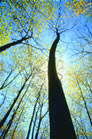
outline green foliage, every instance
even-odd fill
[[[65,3],[67,4],[65,4],[67,8],[68,7],[71,11],[71,8],[76,15],[85,14],[88,16],[91,16],[92,14],[91,15],[92,9],[92,2],[89,2],[85,0],[71,0],[73,1],[67,0],[69,1]]]
[[[32,1],[28,2],[30,1],[21,0],[23,1],[17,0],[19,1],[13,1],[9,0],[8,2],[7,0],[3,2],[1,9],[2,14],[1,19],[2,20],[3,18],[7,20],[4,20],[4,24],[2,25],[4,29],[5,24],[6,25],[11,29],[13,30],[9,31],[10,34],[10,31],[12,35],[12,32],[14,36],[14,34],[17,35],[22,33],[26,34],[24,33],[30,33],[30,31],[32,28],[35,35],[36,35],[41,33],[42,31],[43,26],[46,21],[47,23],[47,20],[53,18],[53,14],[51,14],[55,12],[55,9],[51,1],[44,2],[39,0],[37,1],[32,0]],[[45,18],[46,16],[47,18],[47,19]],[[6,35],[8,35],[7,33]],[[3,34],[2,36],[4,36]]]
[[[7,23],[3,23],[2,25],[1,23],[0,30],[0,46],[1,46],[8,43],[10,40],[10,35],[8,31],[7,30]]]
[[[72,108],[71,111],[75,126],[76,131],[77,129],[77,134],[80,136],[90,136],[90,132],[88,131],[88,127],[90,130],[92,122],[91,120],[90,122],[90,118],[92,113],[91,97],[92,97],[91,87],[92,77],[90,72],[90,68],[88,68],[92,65],[91,64],[89,60],[89,57],[88,59],[88,63],[87,61],[88,66],[84,64],[83,60],[80,61],[80,64],[78,61],[78,65],[73,67],[69,69],[68,73],[67,86],[68,86],[67,91],[66,91],[69,98],[69,104],[70,104]],[[84,121],[86,122],[83,122]]]

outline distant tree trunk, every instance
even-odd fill
[[[22,86],[20,90],[19,90],[17,95],[9,109],[3,118],[0,122],[0,129],[4,124],[5,122],[13,108],[17,101],[21,93],[25,86],[27,81],[28,81],[32,74],[26,79],[25,80],[25,81]]]
[[[43,116],[41,116],[42,114],[42,109],[43,105],[42,103],[40,110],[40,112],[38,124],[35,136],[35,139],[38,139],[39,132],[42,120],[43,120],[43,118],[47,115],[48,111],[48,109]]]
[[[4,87],[5,86],[7,85],[5,85],[7,81],[11,75],[13,71],[12,69],[2,84],[0,88],[1,91]]]
[[[16,74],[16,75],[13,77],[13,79],[10,80],[9,82],[8,82],[8,79],[9,79],[13,71],[11,71],[2,84],[0,88],[0,90],[4,89],[6,87],[11,84],[10,83],[12,83],[17,77],[22,72],[20,70],[19,73]],[[8,83],[7,83],[8,82]]]
[[[41,117],[43,104],[41,104],[40,109],[40,113],[39,118],[38,125],[35,137],[35,139],[39,138],[38,137],[39,132],[42,119]]]
[[[28,131],[26,139],[29,139],[30,134],[31,130],[32,124],[35,114],[37,106],[38,100],[39,100],[42,87],[43,84],[42,84],[38,93],[38,95],[34,106],[32,116],[30,122]]]
[[[24,105],[18,119],[13,131],[11,138],[12,139],[14,139],[14,135],[19,123],[21,117],[23,113],[24,107]]]
[[[34,139],[34,133],[36,125],[38,114],[40,107],[40,105],[39,105],[36,112],[34,120],[32,132],[32,136],[31,139]]]
[[[76,79],[80,92],[82,98],[84,103],[84,106],[86,110],[87,115],[89,119],[90,124],[92,127],[92,122],[90,113],[88,109],[86,101],[84,95],[83,97],[83,93],[80,85],[78,79],[77,81],[77,77]]]
[[[71,139],[76,139],[76,137],[74,129],[70,115],[69,111],[64,94],[61,83],[59,79],[56,71],[55,54],[56,48],[58,43],[60,39],[60,35],[57,31],[57,36],[54,42],[53,42],[52,46],[50,50],[48,66],[48,81],[49,91],[48,89],[49,97],[49,108],[50,124],[50,139],[64,139],[62,138],[66,139],[68,138]]]
[[[2,139],[4,139],[6,136],[11,126],[16,114],[18,109],[19,109],[20,105],[21,104],[24,97],[25,96],[30,85],[30,82],[26,89],[18,104],[15,111],[13,113],[7,125],[7,127],[5,131],[3,131],[1,137],[2,135]]]

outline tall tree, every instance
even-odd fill
[[[49,18],[45,18],[47,17],[48,15],[50,20],[52,18],[52,14],[55,10],[53,5],[51,1],[43,3],[45,2],[41,1],[37,1],[31,0],[33,1],[27,1],[23,0],[20,2],[19,0],[17,1],[6,0],[1,2],[1,13],[0,20],[2,20],[1,27],[0,26],[1,31],[0,34],[2,35],[1,38],[2,40],[0,42],[0,52],[4,51],[11,47],[19,44],[23,42],[24,41],[26,42],[29,38],[29,40],[33,37],[34,37],[33,41],[38,35],[38,34],[40,35],[43,25],[48,21],[45,21]],[[13,35],[12,34],[16,36],[14,38],[10,35]],[[16,38],[20,37],[19,38],[21,39],[15,39]],[[34,36],[31,35],[34,34]],[[44,18],[44,23],[43,21]],[[17,37],[16,35],[17,33]],[[46,15],[47,13],[47,16]],[[11,40],[10,38],[11,37]],[[8,43],[9,42],[11,43]]]
[[[78,65],[74,67],[69,68],[68,75],[69,76],[67,80],[68,81],[67,85],[69,88],[68,87],[66,91],[69,93],[67,93],[71,103],[72,108],[71,111],[72,116],[74,120],[75,130],[76,128],[76,133],[79,137],[79,138],[81,137],[90,138],[91,135],[92,137],[92,127],[91,129],[92,125],[92,120],[91,115],[92,107],[91,103],[92,105],[91,97],[92,99],[92,94],[91,87],[92,77],[89,75],[91,75],[90,70],[91,63],[89,64],[88,62],[88,68],[84,63],[83,65],[83,60],[79,60],[81,61],[80,64],[78,60],[79,65]]]
[[[57,29],[56,36],[57,34],[57,36],[53,43],[51,47],[49,56],[48,71],[49,91],[49,105],[50,121],[50,138],[53,139],[60,139],[64,137],[65,138],[71,138],[76,139],[75,131],[74,130],[70,115],[69,111],[64,94],[62,87],[62,86],[58,77],[56,69],[55,54],[56,48],[60,39],[60,34]]]
[[[59,43],[61,47],[58,47],[59,56],[57,60],[62,59],[61,56],[63,54],[62,49],[66,47],[68,51],[71,41],[70,39],[69,42],[70,42],[67,46],[67,41],[70,36],[76,37],[75,29],[66,34],[62,34],[62,38],[60,38],[60,32],[66,28],[70,28],[75,21],[78,27],[78,32],[80,24],[78,24],[77,24],[76,19],[79,23],[79,17],[88,12],[85,9],[84,0],[76,1],[78,0],[72,0],[72,5],[67,4],[68,8],[70,6],[71,11],[63,5],[66,1],[57,0],[59,1],[49,0],[50,1],[42,0],[25,0],[12,0],[2,0],[0,3],[0,13],[1,11],[0,20],[0,36],[1,34],[0,41],[0,57],[4,64],[4,69],[2,64],[0,64],[0,79],[1,83],[0,87],[0,96],[4,96],[2,102],[2,97],[0,97],[0,110],[2,114],[0,114],[1,125],[0,134],[5,133],[7,138],[15,137],[16,138],[20,138],[19,132],[24,132],[23,136],[26,138],[28,131],[28,139],[30,133],[32,138],[37,138],[41,135],[46,138],[49,138],[49,121],[47,117],[41,122],[44,117],[44,113],[47,108],[47,73],[47,57],[49,50],[51,40],[51,31],[56,32],[57,37],[54,41],[50,50],[49,61],[49,71],[48,69],[49,77],[49,97],[50,123],[51,139],[66,138],[66,132],[70,138],[76,138],[69,111],[66,101],[65,97],[69,92],[72,98],[69,103],[69,98],[67,96],[74,123],[78,139],[80,136],[88,138],[89,137],[88,132],[92,130],[86,126],[86,122],[89,123],[88,115],[90,119],[91,115],[91,99],[92,95],[91,82],[91,78],[88,76],[86,76],[86,80],[82,83],[78,78],[79,85],[80,87],[76,84],[71,92],[72,86],[66,85],[67,90],[64,95],[64,92],[62,86],[66,81],[63,77],[62,81],[65,80],[61,84],[57,74],[57,71],[60,72],[59,70],[56,71],[55,55],[56,48]],[[84,50],[80,53],[89,55],[87,60],[85,57],[84,64],[91,63],[91,56],[92,52],[90,49],[86,49],[87,45],[91,46],[92,42],[91,40],[92,36],[91,25],[85,26],[85,30],[83,27],[83,35],[80,29],[79,36],[82,39],[76,39],[73,43],[76,45],[71,45],[74,49],[73,50],[79,49],[79,45],[83,47],[82,43],[84,44],[84,48],[78,50]],[[24,91],[25,91],[27,84],[29,84],[29,80],[25,82],[26,77],[30,74],[30,71],[33,71],[32,75],[32,79],[26,94],[25,97],[21,100]],[[37,105],[35,104],[37,99],[38,93],[42,82],[44,82],[44,86],[41,92],[41,96],[38,100]],[[9,62],[14,69],[16,66],[16,70],[11,74],[6,77],[7,71],[10,71],[10,67]],[[91,75],[91,64],[89,64],[89,69],[85,68],[86,73],[90,70],[89,74]],[[61,65],[65,66],[66,60],[65,58],[62,65],[58,60],[58,64],[61,68]],[[85,111],[85,105],[88,112],[84,115],[80,113]],[[82,90],[83,97],[80,97],[79,90]],[[24,108],[22,115],[20,113],[23,104]],[[91,15],[91,6],[89,10],[87,15]],[[39,104],[45,104],[41,107],[37,107],[39,102]],[[75,20],[70,14],[74,15],[76,12]],[[82,69],[84,65],[80,65],[80,69]],[[85,123],[84,120],[85,116],[87,117]],[[5,68],[6,73],[2,72]],[[67,53],[67,57],[69,55],[72,53]],[[84,20],[88,16],[84,16]],[[69,67],[67,63],[67,67],[64,71]],[[58,26],[59,32],[56,29]],[[74,30],[75,35],[72,34]],[[87,42],[85,46],[84,41]],[[44,77],[46,80],[42,81]],[[86,102],[84,106],[83,101]],[[71,59],[67,59],[68,62]],[[75,106],[71,106],[72,103]],[[5,128],[8,131],[4,131]],[[78,67],[79,62],[76,66]],[[73,89],[77,88],[76,91]],[[84,24],[86,22],[83,20]],[[32,108],[34,112],[32,113]],[[74,91],[74,94],[71,93]],[[88,58],[90,61],[88,62]],[[18,94],[14,93],[17,92]],[[73,65],[73,63],[70,64]]]

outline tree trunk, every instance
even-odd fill
[[[22,86],[20,90],[19,89],[18,93],[13,102],[9,109],[3,118],[0,122],[0,128],[3,126],[10,113],[12,110],[18,99],[21,94],[21,93],[25,86],[27,81],[28,81],[31,76],[31,75],[26,79],[25,80],[25,81]]]
[[[21,104],[23,99],[25,96],[30,85],[30,82],[26,89],[18,104],[15,111],[13,113],[8,123],[7,122],[7,127],[5,131],[3,131],[1,137],[2,135],[2,139],[4,139],[6,136],[12,124],[18,109],[19,109],[20,105]]]
[[[30,139],[29,138],[31,131],[33,121],[36,111],[38,101],[40,97],[40,93],[42,88],[42,84],[40,90],[38,93],[38,95],[34,106],[32,115],[29,126],[27,135],[26,139]]]
[[[56,68],[55,58],[55,54],[56,48],[60,38],[60,34],[58,33],[57,32],[57,36],[51,47],[49,56],[48,71],[48,81],[49,91],[48,89],[49,97],[49,108],[50,124],[50,139],[64,139],[62,138],[66,139],[68,138],[71,139],[76,139],[76,137],[72,122],[69,111],[64,94],[61,83],[57,75]]]

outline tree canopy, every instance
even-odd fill
[[[6,0],[1,0],[0,3],[0,135],[2,138],[7,137],[14,139],[19,138],[29,138],[33,139],[42,138],[50,139],[49,121],[48,98],[48,84],[47,73],[48,63],[49,51],[54,40],[56,36],[56,29],[58,28],[60,35],[60,39],[57,50],[56,55],[57,72],[61,80],[65,95],[71,114],[76,135],[78,139],[84,138],[90,139],[92,136],[92,86],[92,32],[92,2],[84,0],[68,0],[66,1],[56,0]]]

